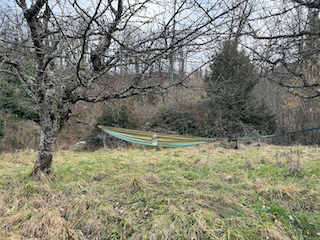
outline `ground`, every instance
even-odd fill
[[[0,239],[247,239],[320,239],[320,149],[316,146],[298,146],[286,147],[263,144],[259,147],[242,145],[240,149],[226,149],[220,142],[192,147],[162,149],[136,146],[114,149],[104,149],[93,152],[59,151],[54,154],[53,173],[48,176],[43,174],[29,176],[37,153],[22,152],[0,155]]]

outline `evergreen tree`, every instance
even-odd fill
[[[266,105],[262,103],[258,104],[252,93],[255,86],[258,82],[258,76],[248,56],[242,51],[238,51],[238,44],[232,40],[225,42],[222,50],[216,57],[214,62],[210,66],[210,70],[204,80],[206,84],[207,93],[210,100],[209,106],[212,110],[213,118],[219,118],[224,120],[233,121],[239,120],[246,124],[251,124],[258,130],[266,132],[273,132],[275,129],[275,117],[270,112]]]
[[[0,79],[0,109],[12,118],[19,120],[32,120],[38,123],[39,121],[39,116],[37,112],[35,101],[32,100],[30,96],[26,94],[24,90],[19,87],[18,79],[11,76],[10,77],[2,75]]]
[[[24,90],[19,87],[19,83],[17,78],[10,76],[12,75],[1,74],[0,77],[0,152],[3,147],[3,140],[6,134],[7,134],[6,121],[7,118],[18,120],[32,120],[39,123],[39,115],[37,111],[35,102],[31,98]]]

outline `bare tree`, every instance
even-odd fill
[[[300,0],[282,1],[268,1],[256,5],[250,16],[247,20],[243,32],[242,45],[246,48],[251,51],[253,58],[260,69],[260,74],[266,78],[284,87],[291,93],[306,99],[309,98],[318,98],[320,95],[320,80],[319,76],[320,68],[319,60],[320,52],[320,6],[319,1]]]
[[[159,62],[159,59],[169,59],[172,53],[186,46],[192,46],[196,49],[209,43],[220,37],[225,24],[235,9],[244,4],[247,0],[231,2],[222,0],[200,5],[196,0],[188,1],[176,1],[176,9],[173,13],[170,1],[154,1],[148,0],[126,1],[121,0],[91,1],[64,0],[60,1],[48,0],[10,0],[1,4],[3,13],[0,24],[0,37],[1,45],[0,62],[2,67],[0,71],[12,74],[19,78],[21,85],[36,103],[40,115],[41,137],[38,154],[35,164],[34,172],[40,170],[47,173],[51,171],[52,167],[53,146],[59,132],[64,123],[69,117],[74,104],[79,101],[96,102],[129,97],[140,94],[155,93],[162,93],[172,86],[183,85],[183,81],[167,84],[162,84],[153,79],[151,67]],[[116,81],[110,76],[118,67],[131,65],[136,67],[135,74],[131,75],[131,79],[124,81]],[[175,20],[176,29],[171,28]],[[175,35],[172,43],[173,30]],[[137,39],[129,42],[128,39]]]

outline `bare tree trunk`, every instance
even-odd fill
[[[50,173],[52,169],[52,162],[54,146],[55,141],[56,141],[59,130],[56,126],[52,126],[51,124],[43,124],[42,128],[41,129],[41,135],[39,147],[38,154],[35,164],[35,171],[33,172],[37,172],[39,170],[45,173]]]
[[[182,51],[180,51],[180,64],[179,69],[180,67],[179,71],[180,75],[180,79],[184,79],[185,75],[185,61],[184,56]]]
[[[134,59],[135,59],[135,73],[138,74],[140,73],[139,60],[139,59],[136,55]]]
[[[34,172],[37,172],[39,170],[45,173],[50,173],[52,169],[52,161],[54,146],[61,127],[61,118],[65,109],[64,109],[62,104],[57,104],[57,101],[54,100],[56,96],[55,85],[52,83],[48,85],[47,89],[43,88],[39,90],[39,94],[38,103],[40,120],[41,130],[41,135],[37,158],[35,164],[34,168]]]

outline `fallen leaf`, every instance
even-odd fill
[[[274,224],[280,227],[281,227],[282,224],[283,223],[275,219],[274,222]]]

